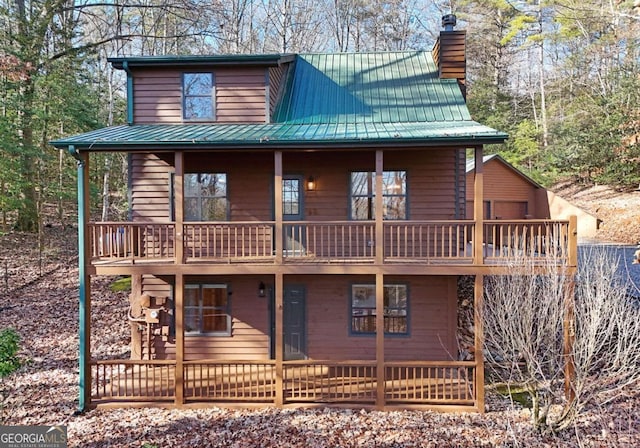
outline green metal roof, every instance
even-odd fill
[[[392,146],[454,144],[459,146],[502,143],[508,135],[472,121],[456,79],[440,79],[430,53],[419,51],[402,52],[296,55],[292,72],[286,81],[284,90],[270,124],[203,124],[135,125],[110,127],[53,141],[54,146],[61,148],[73,145],[79,150],[98,150],[103,149],[125,151],[164,148],[217,148],[232,147],[263,148],[286,145],[301,147],[388,145]],[[145,65],[192,64],[215,59],[215,63],[230,64],[236,58],[239,63],[247,62],[271,63],[294,60],[292,55],[227,55],[204,57],[111,58],[115,67],[124,63]]]
[[[276,111],[273,121],[305,124],[326,123],[385,123],[458,121],[471,119],[456,79],[440,79],[437,68],[430,53],[422,51],[406,52],[352,53],[299,55],[296,59],[295,71],[290,85]]]
[[[73,144],[77,149],[108,149],[115,150],[169,147],[241,147],[262,148],[285,145],[304,146],[327,146],[333,144],[368,145],[377,144],[440,144],[444,143],[479,144],[501,143],[507,135],[473,121],[461,122],[405,123],[361,123],[347,124],[339,123],[298,125],[286,123],[271,124],[157,125],[126,125],[105,128],[51,142],[55,147],[66,147]]]

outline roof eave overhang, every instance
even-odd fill
[[[156,67],[171,67],[175,68],[178,65],[182,67],[205,66],[213,67],[238,66],[277,66],[294,60],[296,55],[290,54],[265,54],[263,55],[226,55],[204,56],[181,56],[139,57],[116,57],[106,59],[117,69],[124,69],[125,62],[128,68]]]
[[[278,140],[223,142],[196,141],[156,142],[96,142],[58,141],[52,142],[53,146],[59,149],[66,149],[70,146],[74,146],[78,151],[142,152],[151,150],[155,151],[162,150],[168,151],[185,150],[222,150],[235,149],[258,150],[291,149],[305,150],[338,149],[354,148],[363,149],[369,148],[426,147],[439,147],[448,146],[469,148],[491,144],[503,144],[507,137],[501,136],[449,137],[422,139],[351,139],[325,141],[291,140]]]

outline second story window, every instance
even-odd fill
[[[352,172],[350,182],[350,197],[351,219],[356,220],[370,220],[375,219],[375,182],[376,174],[372,172]],[[385,171],[383,174],[383,218],[391,220],[399,220],[407,218],[407,204],[406,171]]]
[[[183,118],[186,120],[214,120],[214,107],[213,86],[214,81],[212,73],[183,73]]]
[[[186,173],[184,176],[184,221],[225,221],[228,219],[227,182],[226,173]]]

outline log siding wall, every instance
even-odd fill
[[[214,70],[194,68],[193,70],[136,70],[134,74],[133,90],[134,124],[178,124],[187,122],[182,118],[182,73],[187,72],[195,72],[208,71],[214,73],[215,107],[215,121],[220,122],[257,123],[264,123],[268,115],[268,99],[266,95],[267,90],[265,69],[258,68],[230,69],[218,69]]]
[[[457,294],[456,277],[433,276],[427,277],[415,277],[387,276],[384,283],[400,283],[408,285],[409,297],[409,334],[405,336],[387,336],[385,340],[385,358],[389,361],[418,360],[456,360],[457,350],[455,335]],[[285,284],[305,285],[306,294],[307,355],[310,359],[357,360],[375,360],[375,335],[354,335],[349,333],[351,285],[355,283],[374,283],[375,279],[370,276],[346,276],[286,276]],[[227,283],[232,291],[231,301],[232,327],[231,336],[185,335],[185,360],[212,359],[239,360],[260,360],[270,358],[270,336],[269,299],[258,297],[256,286],[263,278],[251,276],[223,277],[202,276],[185,279],[186,283]],[[175,359],[175,341],[171,338],[165,338],[155,335],[152,339],[152,356],[156,359]],[[172,286],[164,279],[149,277],[145,283],[146,291],[153,296],[164,294]],[[147,357],[148,349],[143,336],[143,355]]]
[[[130,214],[132,221],[157,222],[165,222],[170,220],[170,173],[172,169],[171,165],[154,154],[147,154],[133,153],[130,157],[129,175],[130,181],[129,191],[130,197]]]
[[[385,340],[385,358],[389,361],[414,360],[443,360],[456,359],[457,351],[455,339],[456,325],[456,277],[409,277],[385,276],[385,283],[400,283],[408,285],[409,299],[409,335],[387,336]],[[375,359],[375,335],[354,335],[349,333],[351,285],[355,283],[372,284],[376,282],[372,277],[362,276],[306,276],[296,277],[295,282],[305,284],[307,293],[307,315],[308,357],[314,359],[350,360],[348,359],[371,360]]]
[[[422,359],[452,359],[449,354],[455,357],[455,277],[405,277],[385,280],[409,284],[411,330],[409,336],[389,337],[386,345],[389,360]],[[308,353],[312,358],[349,359],[374,359],[375,338],[348,334],[350,286],[353,282],[374,281],[371,277],[308,277],[286,276],[285,283],[305,284],[307,293],[308,331]],[[229,283],[232,289],[232,337],[186,336],[185,341],[185,359],[266,359],[270,353],[269,318],[268,299],[257,297],[256,288],[261,279],[248,276],[235,276],[228,278],[209,278],[185,279],[185,283],[198,282]],[[186,172],[226,172],[228,185],[229,219],[237,221],[268,221],[273,219],[273,155],[269,153],[237,152],[233,153],[186,153],[184,160]],[[456,219],[456,169],[460,164],[457,149],[428,151],[406,150],[386,151],[384,157],[385,170],[407,170],[407,178],[409,218],[419,220]],[[317,190],[304,193],[305,214],[303,219],[314,221],[349,220],[349,181],[351,171],[373,171],[375,166],[375,152],[333,152],[329,158],[325,153],[285,153],[283,159],[285,174],[316,177]],[[171,155],[133,154],[131,161],[132,216],[135,220],[168,221],[170,216],[170,191]],[[143,291],[155,297],[172,298],[172,278],[144,275],[142,279]],[[176,356],[174,339],[153,336],[151,354],[157,359],[172,359]],[[336,334],[336,341],[326,340],[332,334]],[[150,348],[144,347],[144,355]]]

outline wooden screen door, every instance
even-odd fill
[[[306,300],[304,287],[297,285],[288,285],[284,287],[283,328],[284,360],[297,360],[306,359]]]
[[[283,221],[301,221],[304,215],[303,206],[303,180],[301,176],[293,176],[287,175],[283,177],[282,183]],[[285,253],[292,255],[303,255],[305,250],[304,245],[304,225],[288,224],[285,222],[284,237],[284,247]]]

